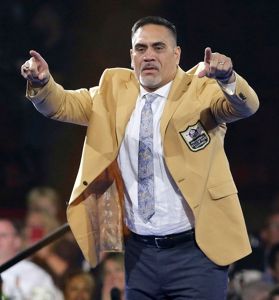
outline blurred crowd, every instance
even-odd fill
[[[275,198],[274,204],[269,212],[266,216],[263,226],[255,233],[250,233],[250,239],[253,251],[250,255],[231,266],[230,271],[230,279],[229,284],[228,299],[233,300],[279,300],[279,220],[278,199]]]
[[[115,293],[120,296],[114,299],[124,300],[124,264],[123,253],[104,253],[102,262],[97,268],[93,269],[85,262],[81,253],[71,233],[72,232],[68,232],[61,238],[44,247],[38,251],[29,258],[21,261],[5,271],[1,274],[3,294],[10,300],[23,300],[27,299],[38,300],[56,299],[59,300],[87,300],[91,299],[108,300],[112,300],[111,296]],[[38,187],[31,190],[27,196],[27,208],[24,220],[18,220],[10,218],[0,217],[0,266],[8,261],[22,250],[33,245],[40,240],[51,233],[64,223],[64,210],[61,209],[61,203],[58,194],[53,188],[47,187]]]
[[[104,253],[102,263],[95,268],[91,268],[84,259],[71,233],[67,232],[64,236],[39,250],[29,258],[21,261],[2,273],[2,290],[7,299],[20,300],[30,299],[35,300],[45,300],[49,299],[66,300],[125,300],[124,295],[125,278],[123,253]],[[279,300],[279,199],[275,198],[269,214],[266,215],[265,222],[258,232],[250,234],[250,239],[253,250],[252,254],[230,266],[229,277],[228,300]],[[55,189],[45,186],[39,186],[30,190],[26,197],[26,210],[24,218],[17,219],[0,216],[0,266],[8,261],[25,248],[31,246],[61,226],[65,221],[65,212],[61,203],[61,199]]]
[[[67,232],[64,236],[39,250],[29,258],[21,261],[5,271],[1,275],[3,281],[2,286],[3,292],[7,299],[22,300],[28,299],[37,300],[55,299],[60,300],[124,300],[124,289],[125,281],[123,253],[104,253],[103,259],[100,265],[93,269],[85,261],[71,233]],[[265,222],[258,232],[249,234],[253,250],[252,254],[230,266],[229,286],[227,300],[279,300],[279,218],[278,199],[274,199],[270,212],[265,216]],[[0,216],[0,266],[8,261],[22,250],[34,244],[61,226],[65,221],[65,211],[61,204],[61,199],[56,190],[46,186],[41,186],[31,189],[26,195],[26,212],[24,218],[17,219]]]

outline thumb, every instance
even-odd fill
[[[47,82],[50,76],[49,72],[48,71],[44,71],[38,74],[38,79],[42,81],[45,81],[46,80]]]
[[[198,78],[203,78],[201,77],[207,76],[207,75],[209,71],[209,65],[205,63],[200,63],[203,64],[203,68],[198,74]]]
[[[198,78],[202,78],[202,77],[206,76],[207,72],[206,69],[204,69],[198,73]]]
[[[46,72],[41,72],[43,73],[39,73],[38,78],[40,80],[44,80],[47,76]]]

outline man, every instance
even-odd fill
[[[21,67],[22,76],[28,80],[27,96],[41,113],[54,119],[88,126],[80,167],[67,212],[68,219],[73,232],[85,256],[93,266],[100,260],[100,251],[123,251],[124,233],[130,232],[125,241],[126,300],[163,299],[225,299],[227,280],[227,265],[251,252],[236,189],[223,148],[226,124],[251,115],[257,110],[259,104],[255,93],[244,80],[234,71],[230,57],[212,51],[206,47],[204,61],[186,73],[179,66],[181,49],[176,45],[176,30],[173,24],[159,17],[146,17],[136,22],[132,29],[131,69],[107,69],[101,77],[99,85],[89,90],[66,91],[51,78],[46,61],[35,51],[29,51],[32,57]]]
[[[55,286],[50,276],[42,269],[33,263],[27,260],[23,260],[8,269],[1,274],[3,281],[3,293],[10,299],[15,299],[19,300],[24,299],[62,299],[62,294]],[[22,240],[20,236],[19,230],[16,224],[10,220],[1,218],[0,221],[0,265],[12,258],[18,253],[22,246]]]

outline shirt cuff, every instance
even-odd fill
[[[227,93],[227,94],[231,96],[235,94],[236,90],[236,81],[235,81],[231,83],[225,84],[219,81],[218,82],[223,91]]]

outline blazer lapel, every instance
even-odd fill
[[[118,146],[121,143],[125,133],[125,129],[132,113],[135,107],[136,101],[139,94],[139,83],[134,74],[132,72],[130,78],[128,81],[123,82],[123,86],[120,90],[119,88],[116,113],[116,131]],[[163,140],[166,129],[169,122],[173,114],[176,110],[181,102],[183,98],[182,96],[188,88],[191,81],[191,75],[186,74],[179,66],[168,97],[161,120],[161,123],[160,127],[162,139]]]
[[[123,82],[123,85],[121,89],[119,89],[118,96],[116,112],[116,132],[118,145],[120,145],[125,133],[125,129],[132,113],[132,112],[135,107],[136,101],[139,94],[139,84],[133,73],[131,73],[130,79],[127,81]]]
[[[187,74],[179,67],[178,68],[177,73],[174,80],[163,112],[161,120],[160,128],[162,140],[163,141],[166,129],[171,118],[174,113],[183,99],[186,99],[182,97],[181,96],[187,91],[188,87],[191,82],[191,76]]]

